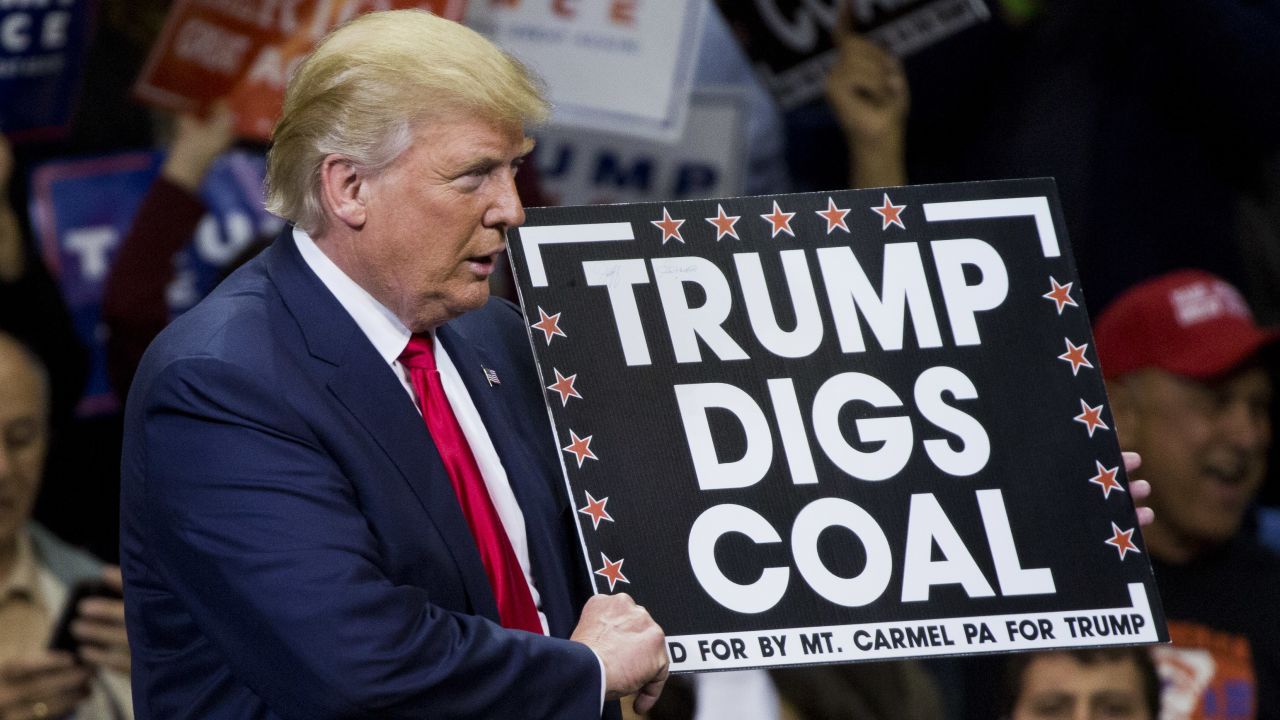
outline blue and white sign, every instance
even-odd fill
[[[29,0],[25,2],[0,2],[0,130],[17,140],[55,137],[64,132],[70,121],[92,24],[92,8],[89,0]]]
[[[744,191],[746,99],[741,91],[701,91],[694,93],[684,134],[675,145],[614,133],[588,131],[556,125],[537,129],[538,149],[535,155],[542,187],[554,205],[588,205],[741,195]]]
[[[103,293],[115,253],[128,234],[144,198],[163,162],[162,151],[139,151],[103,157],[51,162],[36,168],[32,180],[31,213],[46,264],[58,282],[78,332],[91,354],[91,374],[78,411],[85,416],[114,411],[120,405],[107,377],[105,333],[100,321]],[[252,243],[257,236],[277,233],[283,222],[262,208],[263,157],[242,151],[233,151],[218,158],[205,178],[200,197],[209,209],[185,249],[172,259],[174,275],[167,292],[168,307],[174,316],[190,308],[218,282],[225,267]]]

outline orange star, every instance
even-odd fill
[[[1074,416],[1074,420],[1083,424],[1088,428],[1089,438],[1093,435],[1095,430],[1100,428],[1106,430],[1110,429],[1101,418],[1102,405],[1095,407],[1090,407],[1082,398],[1080,401],[1082,411],[1080,415]]]
[[[576,459],[578,468],[581,468],[585,459],[599,460],[591,450],[589,446],[593,436],[588,436],[582,439],[571,429],[571,444],[561,449],[564,451],[574,455]]]
[[[604,563],[604,567],[594,571],[596,575],[601,575],[609,580],[610,592],[614,591],[614,586],[619,582],[629,583],[629,581],[622,573],[620,568],[625,559],[613,562],[602,552],[601,556]]]
[[[1065,306],[1069,306],[1078,307],[1078,305],[1070,295],[1070,291],[1072,287],[1073,283],[1069,282],[1065,285],[1060,285],[1051,275],[1050,279],[1052,288],[1051,291],[1043,295],[1044,298],[1053,300],[1056,304],[1058,314],[1061,315]]]
[[[1118,467],[1107,468],[1099,461],[1095,461],[1096,464],[1097,474],[1089,479],[1089,482],[1096,484],[1101,487],[1104,493],[1104,499],[1109,499],[1110,492],[1114,490],[1121,492],[1125,492],[1123,488],[1117,480]]]
[[[781,210],[776,200],[773,203],[773,211],[768,214],[762,214],[760,217],[771,223],[771,237],[775,237],[784,232],[793,237],[796,237],[790,226],[790,222],[796,213],[786,213]]]
[[[905,225],[900,216],[901,213],[908,205],[893,205],[886,192],[883,196],[883,206],[870,208],[882,217],[882,230],[887,229],[891,224],[905,230]]]
[[[1131,551],[1135,553],[1141,554],[1141,552],[1132,541],[1132,536],[1136,529],[1131,529],[1123,531],[1112,521],[1113,536],[1104,541],[1106,544],[1111,545],[1117,549],[1121,560],[1125,558],[1126,554]]]
[[[1056,357],[1070,363],[1072,367],[1073,377],[1077,374],[1080,367],[1094,368],[1094,367],[1086,357],[1085,352],[1088,347],[1088,343],[1078,346],[1074,345],[1069,339],[1064,338],[1067,348],[1067,352]]]
[[[663,234],[661,242],[665,245],[669,240],[674,239],[684,244],[684,241],[679,230],[685,220],[681,219],[673,219],[670,215],[667,209],[663,206],[663,220],[651,221],[651,223],[661,229]]]
[[[717,204],[718,215],[714,218],[705,218],[706,221],[716,227],[717,231],[716,241],[721,240],[724,236],[729,236],[735,239],[740,239],[736,232],[735,225],[741,216],[727,216],[721,204]]]
[[[838,228],[848,233],[850,232],[846,222],[845,217],[850,211],[849,209],[843,209],[836,207],[833,199],[829,196],[828,201],[828,209],[814,212],[827,221],[827,234],[831,234],[834,230]]]
[[[540,317],[538,322],[531,325],[532,328],[537,329],[543,332],[546,344],[549,345],[553,336],[557,336],[567,337],[566,333],[559,327],[560,312],[549,316],[539,305],[538,310]]]
[[[561,394],[562,406],[567,405],[567,401],[570,397],[583,398],[575,389],[574,384],[577,374],[566,377],[561,374],[557,369],[553,368],[556,378],[556,382],[546,388]]]
[[[614,520],[606,510],[605,506],[609,499],[608,497],[597,500],[588,492],[586,491],[587,505],[577,511],[587,515],[593,520],[593,529],[597,529],[601,521],[606,521],[613,522]]]

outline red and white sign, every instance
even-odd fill
[[[237,132],[244,137],[267,141],[281,112],[285,87],[292,68],[334,27],[366,12],[419,7],[451,20],[461,20],[467,0],[267,0],[259,3],[248,0],[177,0],[133,90],[141,100],[178,112],[199,112],[219,97],[227,97],[237,117]]]
[[[704,0],[663,0],[659,3],[636,0],[477,0],[468,7],[467,23],[532,68],[546,82],[556,124],[671,142],[681,139],[706,7]]]

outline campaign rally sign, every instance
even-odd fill
[[[173,6],[133,91],[140,99],[174,111],[189,112],[201,110],[217,98],[226,97],[236,115],[237,132],[245,138],[268,140],[282,109],[284,90],[291,71],[330,29],[363,13],[380,10],[421,8],[453,20],[460,20],[467,0],[305,0],[286,2],[247,2],[243,0],[178,0]]]
[[[465,22],[532,68],[546,84],[555,124],[632,135],[667,142],[677,142],[684,128],[705,10],[704,0],[665,0],[656,3],[633,0],[487,0],[470,4]]]
[[[92,8],[90,0],[35,0],[27,2],[0,2],[0,131],[19,141],[53,138],[66,133],[70,122],[81,77],[83,61],[92,27]]]
[[[832,34],[841,13],[841,6],[848,4],[848,15],[859,32],[903,58],[990,17],[985,0],[749,0],[718,0],[718,6],[731,24],[766,85],[774,94],[783,110],[788,110],[822,97],[826,78],[837,57]]]
[[[628,592],[667,632],[673,671],[688,671],[1167,641],[1163,613],[1129,494],[1081,291],[1052,180],[1027,180],[612,206],[530,209],[527,224],[509,233],[513,264],[587,561],[597,592]]]
[[[140,206],[163,162],[163,152],[138,151],[97,158],[55,161],[40,166],[33,172],[30,211],[44,261],[59,284],[80,339],[91,352],[90,374],[78,412],[86,416],[116,411],[120,398],[112,390],[106,367],[105,330],[101,324],[101,303],[114,254],[128,233]],[[262,185],[266,163],[263,156],[239,150],[220,155],[207,174],[200,195],[210,212],[200,221],[188,247],[174,258],[174,277],[168,288],[166,302],[175,316],[197,303],[220,280],[224,268],[260,236],[275,234],[283,222],[262,209]]]
[[[665,143],[623,134],[572,128],[553,124],[533,130],[539,147],[535,155],[542,189],[554,205],[598,204],[737,195],[744,191],[744,152],[747,104],[744,92],[727,89],[699,91],[692,94],[688,120],[678,143]]]

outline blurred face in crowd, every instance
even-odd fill
[[[1154,720],[1154,713],[1146,698],[1142,673],[1133,657],[1098,658],[1090,662],[1082,662],[1066,652],[1050,652],[1036,655],[1028,664],[1022,676],[1021,688],[1014,705],[1011,720]]]
[[[366,180],[362,191],[366,210],[365,223],[344,270],[416,333],[483,305],[488,297],[489,277],[505,247],[504,230],[522,223],[525,215],[513,181],[519,165],[532,146],[519,124],[491,123],[480,118],[458,115],[418,124],[411,146],[385,170]]]
[[[1154,491],[1149,502],[1156,512],[1156,522],[1143,532],[1155,553],[1173,561],[1189,559],[1199,551],[1228,540],[1239,529],[1246,510],[1264,481],[1266,457],[1271,442],[1270,407],[1272,388],[1268,374],[1259,365],[1249,365],[1217,380],[1202,382],[1155,369],[1140,370],[1123,379],[1115,408],[1122,446],[1143,454],[1143,476],[1151,481]]]
[[[12,541],[29,517],[40,485],[47,441],[48,413],[46,379],[27,352],[10,338],[0,333],[0,549]]]

